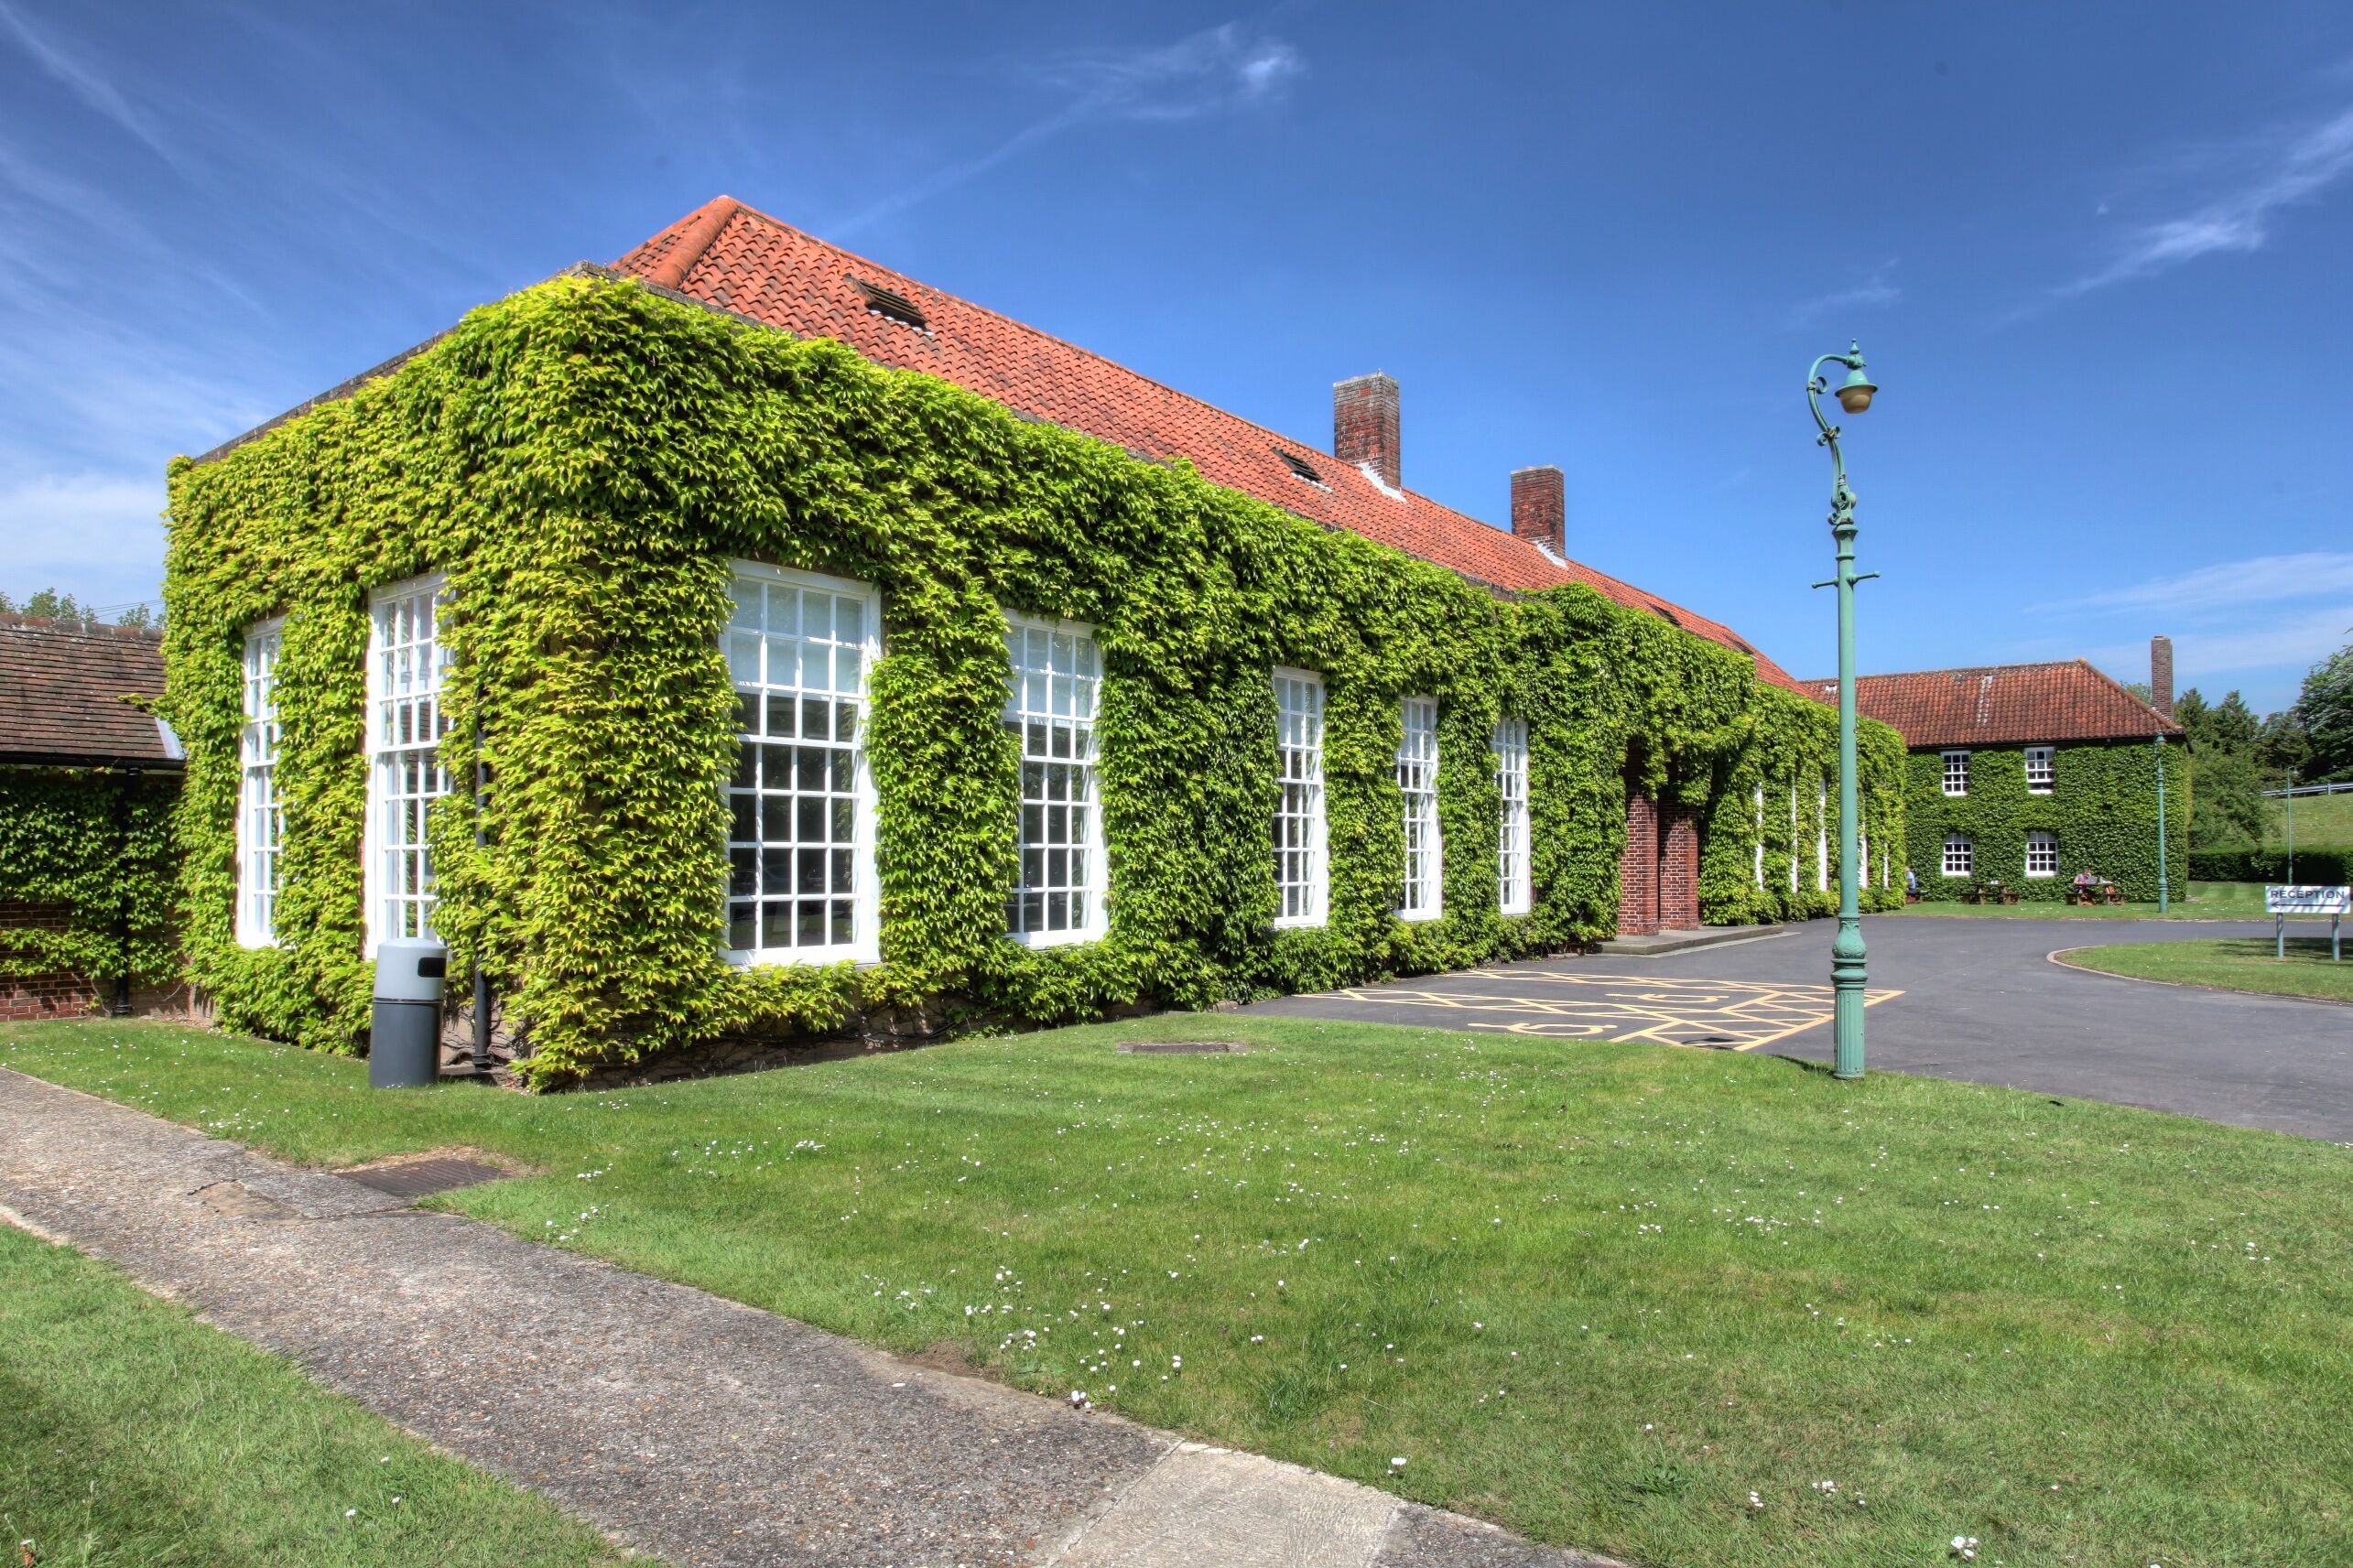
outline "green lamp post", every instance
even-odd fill
[[[1834,486],[1829,522],[1836,544],[1837,576],[1815,586],[1837,588],[1838,639],[1839,868],[1838,927],[1832,950],[1835,1050],[1834,1076],[1842,1080],[1860,1079],[1864,1074],[1866,952],[1860,922],[1859,817],[1853,597],[1855,585],[1879,574],[1855,574],[1855,497],[1849,485],[1838,442],[1840,428],[1827,422],[1818,398],[1829,386],[1821,368],[1835,362],[1849,371],[1835,394],[1844,412],[1858,415],[1868,409],[1878,388],[1866,377],[1859,343],[1851,343],[1849,352],[1820,355],[1808,370],[1808,404],[1820,431],[1816,444],[1827,447],[1834,466]]]

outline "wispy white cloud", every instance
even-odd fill
[[[9,37],[48,74],[68,89],[87,106],[137,139],[175,168],[183,168],[181,157],[149,119],[105,75],[33,24],[11,0],[0,0],[0,36]]]
[[[830,227],[828,232],[845,236],[992,170],[1032,147],[1088,124],[1182,122],[1274,103],[1307,67],[1294,47],[1272,34],[1230,22],[1169,43],[1135,49],[1075,51],[1029,63],[1026,73],[1046,85],[1071,95],[1060,107],[973,157],[946,167]]]
[[[136,602],[154,596],[161,580],[165,487],[160,470],[144,478],[105,471],[37,475],[0,487],[0,560],[8,563],[0,589],[16,597],[51,586],[88,602]]]
[[[2353,633],[2353,598],[2337,604],[2246,625],[2206,631],[2187,630],[2174,635],[2175,676],[2180,686],[2217,685],[2216,676],[2274,673],[2281,691],[2259,697],[2258,706],[2278,706],[2292,698],[2295,677],[2304,669],[2346,644]],[[2148,679],[2149,644],[2142,640],[2100,646],[2084,654],[2096,665],[2123,680]]]
[[[1786,313],[1785,324],[1793,329],[1809,326],[1827,317],[1855,310],[1883,308],[1902,301],[1905,291],[1889,278],[1896,264],[1892,260],[1874,269],[1862,282],[1852,287],[1830,292],[1795,306]]]
[[[2084,610],[2191,613],[2242,611],[2293,600],[2353,594],[2353,553],[2313,551],[2227,562],[2120,588],[2032,606],[2033,611]]]
[[[2279,216],[2286,210],[2315,199],[2353,172],[2353,109],[2345,109],[2326,119],[2243,147],[2222,160],[2236,167],[2236,187],[2177,216],[2141,225],[2107,264],[2058,289],[2057,296],[2066,297],[2165,271],[2209,254],[2250,253],[2262,249],[2272,238]]]

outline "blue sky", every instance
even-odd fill
[[[1512,468],[1555,461],[1567,470],[1572,554],[1730,622],[1802,676],[1832,666],[1826,467],[1799,398],[1806,362],[1859,337],[1884,393],[1848,435],[1863,527],[1863,665],[1881,670],[2085,654],[2125,679],[2143,676],[2148,633],[2176,638],[2180,681],[2276,708],[2353,623],[2353,11],[2330,4],[1523,5],[703,5],[97,6],[0,0],[0,589],[54,586],[110,604],[157,591],[165,460],[207,448],[576,259],[605,260],[720,191],[1305,439],[1328,443],[1330,382],[1379,367],[1403,383],[1406,483],[1481,518],[1502,519]]]

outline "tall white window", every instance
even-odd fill
[[[1829,885],[1829,864],[1828,858],[1827,776],[1817,781],[1817,891],[1827,891]]]
[[[1754,787],[1754,825],[1755,839],[1753,847],[1754,870],[1753,876],[1756,886],[1761,892],[1764,885],[1764,849],[1762,840],[1764,801],[1763,786],[1761,781]]]
[[[1403,797],[1403,823],[1405,844],[1405,875],[1400,914],[1405,919],[1430,919],[1441,914],[1441,876],[1442,856],[1437,813],[1437,704],[1433,697],[1408,697],[1403,703],[1403,734],[1395,762],[1397,782]]]
[[[275,771],[280,739],[274,688],[282,643],[282,619],[271,619],[250,627],[244,636],[243,719],[240,736],[241,781],[238,822],[239,897],[236,924],[237,940],[249,947],[273,944],[277,857],[281,835],[281,810],[275,788]]]
[[[1790,892],[1795,896],[1800,890],[1800,871],[1798,788],[1794,780],[1790,787],[1790,867],[1789,873]]]
[[[1278,762],[1281,793],[1273,828],[1278,893],[1278,925],[1321,925],[1327,915],[1326,847],[1323,766],[1324,692],[1321,677],[1304,671],[1278,669],[1274,676],[1278,728]]]
[[[1967,795],[1968,772],[1969,753],[1967,750],[1946,751],[1942,754],[1942,793],[1948,796],[1962,796]]]
[[[879,956],[873,847],[874,801],[863,752],[870,668],[880,654],[880,600],[873,589],[846,580],[741,561],[733,563],[732,611],[723,643],[739,702],[739,757],[728,790],[731,816],[726,946],[732,960],[748,963],[871,961]]]
[[[1528,741],[1526,721],[1505,718],[1497,723],[1491,741],[1501,805],[1499,829],[1499,902],[1504,914],[1523,914],[1532,909],[1532,867],[1528,781]]]
[[[2057,834],[2044,830],[2034,830],[2028,833],[2025,852],[2025,874],[2035,879],[2057,876],[2060,867]]]
[[[433,876],[427,830],[428,807],[450,791],[449,780],[438,759],[438,746],[446,728],[439,699],[449,661],[436,624],[444,585],[437,575],[388,585],[374,594],[369,675],[370,809],[366,869],[369,951],[385,939],[432,936]]]
[[[1943,874],[1947,877],[1964,878],[1973,876],[1973,840],[1968,835],[1948,834],[1944,840],[1942,863]]]
[[[1020,738],[1022,751],[1019,829],[1020,879],[1007,898],[1007,929],[1017,941],[1040,946],[1100,936],[1105,928],[1105,867],[1099,806],[1094,730],[1100,683],[1099,654],[1091,628],[1007,616],[1006,639],[1011,674],[1003,722]]]
[[[2028,746],[2024,751],[2024,773],[2029,793],[2048,794],[2052,792],[2055,777],[2055,750],[2051,745]]]

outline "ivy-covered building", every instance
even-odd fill
[[[1379,374],[1339,384],[1330,449],[1282,436],[721,198],[607,266],[583,265],[472,313],[445,335],[170,475],[168,708],[188,747],[185,899],[193,975],[231,1023],[342,1050],[364,1036],[370,955],[382,938],[431,931],[450,944],[453,977],[477,966],[533,1082],[700,1041],[980,1016],[1064,1021],[1140,1001],[1190,1006],[1552,950],[1631,930],[1822,914],[1833,902],[1835,714],[1726,626],[1571,560],[1557,468],[1511,475],[1510,530],[1454,513],[1404,486],[1397,384]],[[1894,898],[1904,759],[1893,732],[1865,726],[1866,878],[1876,900]]]
[[[1957,898],[1974,886],[1997,881],[2028,901],[2063,901],[2079,871],[2115,882],[2131,900],[2155,900],[2158,889],[2159,769],[2163,769],[2166,873],[2172,889],[2186,892],[2192,801],[2186,736],[2172,717],[2171,643],[2161,637],[2152,641],[2152,698],[2147,702],[2083,660],[1864,676],[1857,682],[1858,710],[1901,733],[1909,750],[1904,812],[1908,860],[1925,898]],[[1816,687],[1835,698],[1836,682],[1818,682]]]
[[[183,758],[176,735],[148,709],[164,689],[159,634],[142,629],[0,613],[0,1021],[77,1016],[103,1007],[126,1012],[167,1005],[179,966],[172,933],[173,886],[171,822]]]

